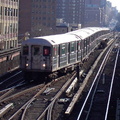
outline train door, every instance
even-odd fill
[[[76,41],[72,42],[70,44],[70,63],[72,63],[76,62],[77,54],[76,49],[77,51],[76,45]]]
[[[69,65],[70,61],[70,43],[68,43],[67,47],[68,45],[68,51],[67,55],[68,59],[69,60],[67,60]]]
[[[91,44],[90,48],[92,48],[90,50],[92,51],[94,47],[94,36],[91,36]]]
[[[87,37],[84,41],[85,51],[84,52],[84,56],[88,55],[87,54]]]
[[[60,44],[59,49],[60,49],[60,53],[59,56],[60,54],[59,61],[59,67],[61,67],[66,66],[67,62],[67,43],[63,44]]]
[[[81,40],[80,43],[80,49],[81,55],[81,59],[82,61],[83,54],[83,50],[82,43],[83,45],[82,41],[84,40]]]
[[[40,69],[41,69],[41,60],[42,54],[41,50],[42,52],[41,47],[40,45],[34,45],[32,46],[31,47],[31,68],[33,69],[37,69],[35,70]]]
[[[77,60],[80,61],[81,61],[82,57],[81,50],[81,41],[78,41],[77,44],[77,53],[78,51],[77,56]]]
[[[59,55],[58,54],[58,46],[56,45],[57,46],[53,46],[53,48],[52,52],[53,50],[52,55],[52,70],[54,70],[52,71],[57,70],[58,66]]]
[[[85,40],[85,38],[82,42],[82,58],[84,58],[86,54],[86,49],[85,42],[86,44]]]
[[[87,46],[86,44],[87,48],[87,55],[89,52],[89,38],[87,38]]]

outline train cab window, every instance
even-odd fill
[[[44,46],[43,49],[43,56],[49,56],[50,54],[50,47]]]
[[[38,46],[34,46],[34,55],[39,55],[40,51],[40,48]]]
[[[23,55],[28,55],[29,53],[29,47],[27,46],[23,46]]]

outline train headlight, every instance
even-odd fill
[[[43,67],[46,67],[45,63],[44,65],[43,63]]]
[[[27,62],[26,67],[28,67],[29,66]]]

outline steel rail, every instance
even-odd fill
[[[97,64],[99,60],[103,55],[104,53],[110,45],[114,42],[113,39],[110,41],[109,40],[108,46],[99,56],[95,62],[91,69],[88,73],[88,74],[85,79],[83,83],[83,85],[82,83],[78,90],[76,94],[74,96],[66,111],[65,110],[65,114],[70,114],[71,113],[73,108],[75,104],[79,98],[79,97],[82,93],[83,89],[84,89],[86,84],[87,84],[89,77],[92,75],[93,71],[97,65]]]
[[[101,69],[101,72],[98,78],[98,80],[95,87],[92,97],[91,103],[89,108],[88,113],[85,120],[89,120],[88,119],[90,112],[90,111],[92,107],[94,98],[97,88],[98,84],[99,84],[99,80],[101,76],[102,72],[103,74],[104,66],[107,64],[105,63],[103,67],[103,69]],[[105,62],[107,62],[108,58],[109,60],[109,55],[108,55]],[[110,53],[110,52],[109,51],[109,53]]]
[[[110,87],[110,90],[108,100],[106,109],[105,120],[107,120],[109,107],[110,103],[110,100],[112,92],[113,83],[115,75],[117,63],[118,61],[118,57],[120,49],[119,48],[117,54],[116,58],[113,72],[112,79]]]
[[[91,109],[93,104],[93,100],[96,92],[99,81],[100,80],[98,80],[96,85],[95,88],[94,92],[93,93],[91,103],[89,108],[88,113],[85,120],[89,120],[88,119],[90,112]],[[111,87],[113,83],[112,84],[113,79],[112,81],[111,79]],[[104,69],[104,67],[101,72],[102,73]],[[99,78],[98,79],[101,77],[99,75]],[[117,57],[117,56],[116,55],[116,57]],[[107,63],[107,60],[106,61]],[[111,91],[112,91],[112,90],[111,89]]]
[[[39,91],[29,102],[27,102],[26,106],[24,106],[24,108],[22,108],[23,109],[22,117],[21,117],[21,120],[24,120],[25,119],[25,116],[29,106],[40,94],[43,93],[43,92],[47,87],[49,87],[51,84],[54,83],[55,81],[53,81],[52,82],[47,84],[43,87],[42,90]],[[48,105],[49,106],[50,105],[50,107],[48,107],[48,112],[51,120],[51,118],[52,109],[53,109],[53,107],[55,100],[54,101],[55,97],[51,100],[52,101],[51,104]],[[57,95],[58,95],[58,92]],[[56,80],[57,81],[57,80]],[[68,82],[68,81],[67,81]],[[19,111],[20,112],[20,111]],[[18,113],[17,113],[18,114]],[[14,117],[14,116],[13,117]]]
[[[48,106],[43,112],[37,119],[37,120],[41,120],[44,116],[47,111],[52,108],[57,99],[58,99],[63,92],[63,90],[64,92],[67,87],[75,77],[76,75],[76,73],[75,73],[70,80],[67,81],[59,91],[52,100],[52,101]],[[49,113],[50,117],[51,117],[51,115]],[[50,109],[50,107],[51,107],[51,108]],[[51,112],[52,114],[52,111]],[[50,118],[50,119],[51,119],[52,118]]]
[[[51,120],[52,118],[52,113],[53,107],[55,103],[55,102],[54,100],[48,110],[47,116],[47,120]]]
[[[31,103],[35,100],[38,95],[39,95],[46,89],[47,85],[45,86],[38,92],[29,100],[16,112],[7,120],[11,120],[15,118],[14,117],[18,114],[23,110],[24,110],[23,113],[22,119],[23,119],[27,109],[26,107],[28,107],[30,103]]]
[[[110,47],[109,51],[106,53],[106,54],[100,67],[95,77],[95,79],[94,79],[90,89],[85,100],[81,109],[77,118],[77,120],[80,120],[80,118],[82,114],[84,108],[86,104],[91,92],[96,81],[99,75],[99,74],[103,67],[104,63],[106,60],[106,59],[110,53],[110,52],[112,49],[115,43]]]
[[[16,76],[22,72],[23,71],[19,71],[19,72],[13,75],[1,82],[0,81],[0,85],[12,78]]]

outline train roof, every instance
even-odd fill
[[[77,30],[66,33],[67,34],[73,34],[78,36],[82,39],[85,39],[90,36],[97,32],[101,31],[102,29],[102,31],[106,30],[110,30],[108,28],[102,27],[86,27],[88,28],[84,28]]]
[[[80,40],[81,39],[77,36],[70,34],[72,35],[67,34],[69,35],[65,34],[59,34],[57,35],[53,35],[37,37],[31,38],[23,42],[22,44],[29,44],[33,45],[31,44],[37,45],[41,44],[42,45],[47,45],[47,46],[60,44],[69,42],[76,41]]]
[[[60,44],[69,42],[76,41],[87,38],[88,37],[92,35],[97,32],[101,31],[102,29],[102,31],[106,30],[110,30],[108,28],[94,27],[86,27],[88,28],[83,28],[75,31],[69,32],[65,34],[60,34],[54,35],[44,36],[31,38],[27,40],[22,43],[24,46],[24,44],[35,45],[44,45],[48,46]]]

